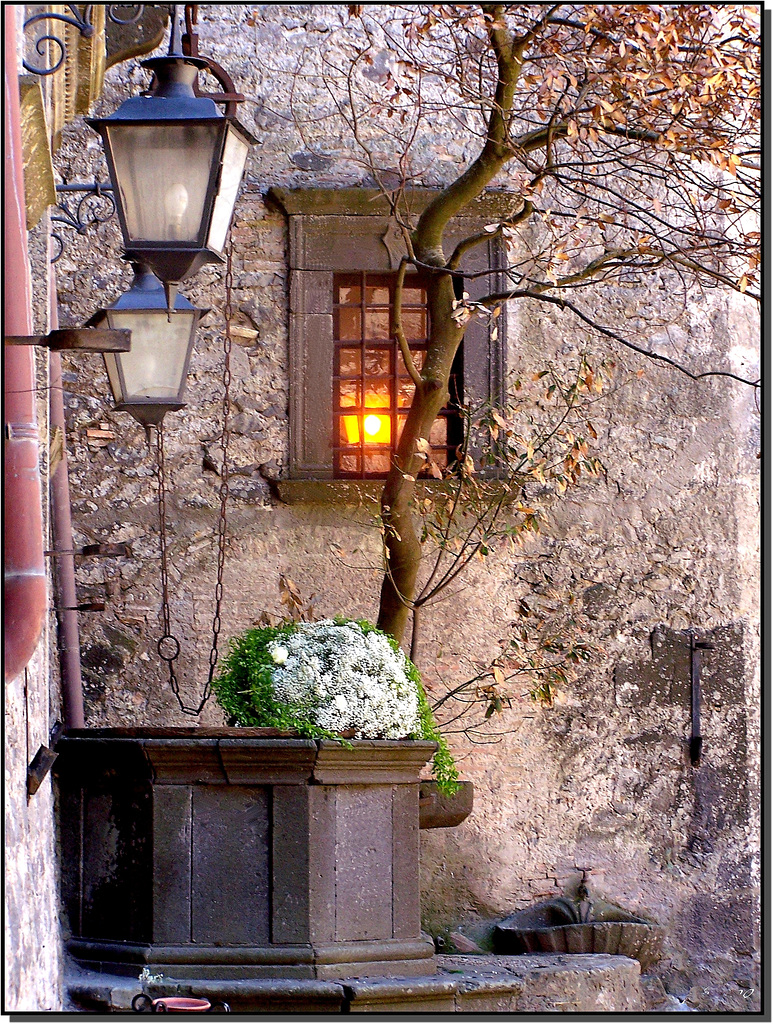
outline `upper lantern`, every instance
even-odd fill
[[[209,262],[221,262],[249,147],[257,140],[233,117],[222,114],[212,99],[193,93],[198,71],[209,66],[206,60],[174,53],[141,62],[155,73],[155,86],[151,93],[127,99],[112,116],[87,121],[102,137],[128,258],[141,260],[167,285],[177,283]]]

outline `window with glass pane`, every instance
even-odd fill
[[[383,477],[388,473],[414,392],[414,386],[390,327],[394,297],[395,275],[362,273],[334,275],[334,431],[333,444],[335,477]],[[425,359],[428,336],[428,319],[426,289],[422,281],[415,277],[404,282],[402,303],[402,324],[415,364],[420,370]],[[429,438],[433,461],[443,469],[452,462],[462,434],[461,417],[453,406],[453,399],[461,392],[461,354],[455,363],[451,388],[452,404],[442,410],[432,427]]]

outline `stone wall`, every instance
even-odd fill
[[[5,971],[4,1004],[6,1011],[22,1013],[60,1010],[62,1006],[62,955],[59,913],[59,881],[55,842],[54,802],[50,774],[35,795],[27,798],[27,766],[41,745],[48,745],[52,719],[49,689],[49,659],[46,654],[50,637],[47,631],[38,649],[24,672],[6,686],[5,707],[5,922],[4,937]]]
[[[599,646],[599,653],[548,709],[519,694],[473,741],[451,730],[448,734],[464,776],[476,784],[476,809],[459,828],[424,833],[422,856],[425,925],[434,935],[460,930],[484,942],[492,922],[520,907],[573,888],[587,868],[592,892],[667,926],[665,957],[655,970],[668,992],[702,1010],[741,1011],[758,1005],[759,673],[757,418],[751,390],[727,381],[691,381],[672,370],[617,351],[609,385],[591,412],[604,473],[558,499],[535,492],[550,512],[542,535],[473,565],[462,588],[428,617],[419,657],[431,696],[492,656],[525,596],[549,621],[574,616],[577,631]],[[235,319],[242,328],[233,350],[231,489],[222,638],[246,628],[265,610],[281,614],[280,573],[293,579],[322,615],[376,616],[380,555],[372,488],[336,501],[283,501],[275,482],[287,475],[289,382],[287,372],[288,267],[285,220],[264,198],[269,187],[374,185],[367,170],[356,164],[328,122],[308,122],[299,134],[290,117],[291,70],[347,17],[344,5],[201,5],[201,49],[226,66],[247,98],[238,115],[259,135],[233,225]],[[68,443],[76,545],[128,541],[132,558],[80,562],[79,600],[107,600],[106,613],[82,618],[82,653],[88,725],[184,724],[157,658],[160,601],[155,470],[143,431],[128,414],[114,413],[99,358],[81,357],[66,368]],[[223,283],[220,269],[207,267],[182,288],[193,303],[214,308],[199,336],[188,380],[188,407],[165,420],[172,622],[183,645],[178,675],[187,701],[195,702],[206,681],[215,581]],[[80,324],[129,286],[114,222],[69,245],[57,267],[62,324]],[[695,293],[679,323],[683,346],[694,359],[751,374],[757,327],[745,305]],[[570,361],[585,344],[596,364],[609,351],[558,314],[522,305],[509,312],[509,365],[526,380],[549,359]],[[699,765],[689,763],[689,659],[684,629],[706,631],[716,650],[704,656],[703,755]],[[105,173],[97,139],[81,124],[65,129],[57,166],[70,181]],[[421,140],[427,187],[443,183],[470,157],[467,141],[444,135]],[[110,69],[98,114],[107,113],[147,81],[143,72],[129,66]],[[666,297],[643,287],[599,296],[599,310],[612,318],[626,308],[657,309]],[[292,97],[303,113],[315,114],[313,82]],[[220,724],[223,715],[210,703],[201,724]]]
[[[62,956],[56,826],[52,778],[49,773],[35,794],[27,795],[27,768],[40,747],[49,745],[53,723],[62,716],[56,652],[56,621],[52,611],[46,618],[37,648],[25,669],[5,685],[4,722],[5,921],[4,934],[5,967],[3,1003],[6,1012],[60,1011],[63,1005]],[[42,443],[40,463],[43,500],[44,548],[50,548],[50,508],[47,497],[49,473],[48,354],[45,349],[36,350],[37,418]],[[47,291],[42,282],[47,248],[45,232],[39,231],[30,236],[30,260],[37,285],[34,291],[33,322],[36,332],[47,333]]]

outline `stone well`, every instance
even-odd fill
[[[352,741],[349,750],[338,742],[279,737],[265,729],[73,729],[58,743],[57,771],[62,831],[63,897],[71,935],[67,949],[83,967],[133,975],[145,967],[171,978],[331,978],[428,975],[436,972],[433,945],[421,936],[419,906],[419,773],[436,746],[428,741]]]

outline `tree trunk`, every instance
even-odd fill
[[[421,547],[410,506],[415,490],[415,478],[427,462],[417,454],[417,438],[429,439],[430,429],[439,412],[448,401],[448,382],[454,358],[463,337],[463,329],[452,319],[454,294],[451,276],[447,274],[434,274],[428,285],[428,305],[431,328],[426,360],[422,373],[422,383],[417,386],[391,469],[382,492],[381,507],[385,536],[386,569],[382,585],[378,626],[401,642],[407,625],[421,558]]]
[[[428,439],[432,423],[448,400],[448,385],[453,360],[464,335],[464,329],[453,318],[455,296],[451,273],[432,273],[428,287],[430,334],[426,359],[392,467],[382,493],[382,517],[387,566],[382,586],[378,626],[401,642],[407,625],[421,558],[421,545],[417,536],[410,507],[415,488],[415,477],[425,463],[417,454],[416,442],[418,438]],[[508,121],[521,68],[521,52],[525,40],[516,41],[503,24],[505,6],[498,4],[482,4],[481,9],[489,20],[487,29],[491,47],[496,56],[499,74],[489,121],[487,139],[479,155],[461,176],[430,202],[421,215],[412,239],[414,256],[420,265],[447,268],[447,261],[443,249],[443,234],[450,220],[485,189],[513,154],[508,139]]]

